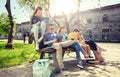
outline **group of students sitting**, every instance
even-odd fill
[[[101,54],[100,48],[94,41],[90,40],[88,40],[88,41],[83,38],[82,33],[82,29],[74,29],[73,32],[72,32],[67,35],[66,32],[66,28],[65,26],[61,26],[58,31],[58,32],[55,31],[55,27],[54,24],[49,24],[48,29],[48,30],[44,35],[43,42],[45,46],[46,44],[46,47],[54,47],[52,48],[56,49],[56,56],[59,68],[56,68],[56,71],[61,73],[63,75],[67,75],[67,72],[63,63],[63,57],[62,53],[63,49],[66,49],[71,48],[75,51],[77,60],[77,66],[80,68],[84,68],[84,66],[83,66],[81,57],[80,52],[83,54],[85,59],[87,60],[91,58],[93,59],[94,58],[91,53],[91,49],[92,50],[95,56],[95,60],[99,61],[99,63],[103,63],[104,61],[104,59]],[[59,37],[59,42],[58,40]]]
[[[47,23],[51,21],[50,20],[49,13],[47,9],[45,10],[45,14],[46,14],[44,18],[42,15],[42,9],[41,7],[37,7],[32,16],[31,17],[30,26],[31,24],[31,33],[35,34],[34,35],[36,47],[36,50],[40,50],[39,47],[40,45],[39,44],[42,40],[44,44],[47,47],[54,47],[52,48],[56,49],[56,56],[59,68],[56,68],[56,71],[62,73],[62,75],[67,75],[67,71],[65,69],[63,62],[63,57],[62,53],[63,49],[67,49],[71,48],[75,51],[77,60],[77,66],[81,68],[84,68],[83,64],[82,66],[82,61],[81,57],[80,52],[84,55],[84,57],[86,60],[90,58],[94,58],[93,57],[91,54],[90,50],[92,50],[95,56],[95,60],[98,60],[100,64],[101,63],[105,62],[104,61],[104,59],[101,54],[100,48],[94,41],[90,40],[85,40],[82,35],[82,29],[74,29],[73,32],[72,32],[67,35],[66,32],[66,28],[65,26],[61,26],[58,31],[58,32],[55,31],[55,27],[53,23]],[[41,33],[41,37],[39,39],[39,33]]]

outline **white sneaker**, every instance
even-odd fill
[[[82,69],[85,67],[80,64],[77,64],[78,67]]]
[[[68,71],[66,71],[63,69],[62,68],[61,73],[63,76],[67,76],[68,75]]]
[[[39,50],[39,44],[36,44],[36,50]]]

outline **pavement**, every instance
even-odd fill
[[[64,59],[64,64],[68,72],[68,76],[63,76],[60,74],[55,74],[54,71],[54,67],[53,60],[50,60],[50,65],[49,65],[50,67],[53,71],[53,76],[51,77],[120,77],[120,54],[119,56],[120,52],[120,43],[97,43],[98,45],[104,49],[106,50],[102,51],[102,55],[104,56],[105,60],[106,60],[104,65],[101,65],[97,64],[99,65],[87,64],[85,68],[86,69],[81,69],[76,66],[76,64],[75,53],[73,52],[69,54],[70,55],[65,54]],[[0,69],[0,77],[33,77],[32,72],[33,61],[32,63],[22,64],[24,65],[15,66],[8,68]]]

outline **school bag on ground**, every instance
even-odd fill
[[[33,65],[33,77],[50,77],[52,72],[52,71],[49,67],[49,59],[39,59],[35,61]]]

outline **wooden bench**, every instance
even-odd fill
[[[55,54],[56,51],[57,50],[51,47],[45,47],[47,48],[43,48],[40,50],[36,52],[40,52],[40,59],[43,59],[46,52],[47,53],[48,53],[52,55],[52,60],[53,58],[55,68],[56,70],[59,69],[58,62],[56,56],[56,52]],[[62,53],[63,51],[62,55],[64,58],[65,51],[68,51],[68,49],[63,49]],[[73,49],[69,49],[69,51],[73,51],[74,53]]]
[[[52,54],[56,52],[56,49],[55,49],[51,47],[48,47],[44,48],[40,50],[37,51],[41,53],[40,55],[40,59],[43,59],[46,52],[47,53]],[[70,51],[74,52],[75,51],[71,48],[67,49],[62,49],[62,54],[64,58],[65,51]]]

